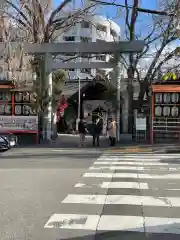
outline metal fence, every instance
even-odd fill
[[[152,121],[152,141],[165,141],[169,142],[174,141],[180,141],[180,118],[164,117],[154,117]]]
[[[138,119],[134,119],[133,132],[133,137],[135,141],[139,142],[148,141],[146,142],[151,141],[151,143],[160,142],[175,142],[180,141],[180,118],[164,117],[152,117],[151,115],[147,115],[143,117]]]

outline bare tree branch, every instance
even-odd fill
[[[148,9],[140,8],[138,7],[136,8],[138,12],[141,12],[151,14],[155,14],[163,16],[173,16],[173,13],[169,13],[165,11],[159,11]],[[134,7],[130,6],[127,6],[113,2],[109,2],[98,0],[91,0],[91,2],[94,2],[100,4],[100,5],[111,6],[126,8],[128,7],[128,9],[132,9]]]
[[[167,55],[158,65],[154,70],[152,74],[152,78],[154,78],[155,74],[161,69],[162,65],[169,61],[171,59],[175,56],[180,53],[180,47],[177,47]]]

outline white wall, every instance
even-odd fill
[[[58,33],[59,37],[56,40],[56,42],[65,42],[65,37],[75,36],[74,37],[74,41],[76,42],[80,42],[82,37],[87,38],[89,38],[89,41],[95,42],[99,40],[108,41],[119,41],[120,35],[120,28],[116,23],[101,16],[89,16],[84,20],[90,23],[90,27],[88,28],[83,28],[81,23],[75,24],[77,25],[73,27],[68,31],[62,34],[61,32]],[[82,73],[79,69],[74,70],[76,71],[69,71],[72,80],[77,78],[84,79],[88,78],[91,79],[96,76],[96,69],[91,69],[91,74],[86,73]],[[109,56],[107,54],[103,60],[96,59],[96,57],[93,57],[89,59],[85,58],[80,58],[73,60],[78,62],[81,61],[87,61],[92,62],[90,61],[96,62],[103,61],[107,61],[109,60]],[[106,28],[106,32],[97,30],[98,25],[103,26]],[[113,69],[101,69],[104,70],[106,74],[112,70]],[[118,37],[113,37],[111,34],[112,30],[117,36]],[[67,57],[65,58],[71,58],[71,56]]]

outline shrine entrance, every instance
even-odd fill
[[[151,100],[152,108],[152,115],[151,136],[151,143],[158,142],[175,142],[180,141],[180,80],[174,80],[170,79],[170,80],[165,82],[154,84],[152,86],[152,102]]]
[[[106,123],[107,125],[107,120],[108,116],[114,115],[115,117],[116,113],[116,88],[111,83],[103,81],[96,79],[92,81],[87,83],[81,88],[80,95],[81,99],[80,103],[80,117],[84,119],[87,123],[92,123],[92,121],[94,117],[96,118],[98,113],[100,113],[103,117],[104,123]],[[74,132],[76,127],[75,122],[77,117],[78,109],[78,90],[77,92],[70,97],[69,96],[68,103],[68,108],[65,109],[64,114],[64,119],[66,122],[68,126],[68,128],[72,128]],[[59,121],[58,125],[59,127],[61,123]],[[120,130],[123,129],[121,125]],[[120,120],[120,125],[121,123],[121,118]],[[103,128],[106,129],[106,126]],[[121,98],[121,102],[122,104],[122,100]]]

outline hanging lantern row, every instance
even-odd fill
[[[166,103],[164,104],[173,103],[179,103],[180,101],[180,93],[156,93],[155,96],[155,104],[161,104]]]
[[[180,112],[180,111],[179,107],[174,106],[172,107],[166,106],[164,107],[159,106],[155,107],[155,116],[158,117],[178,117]]]

